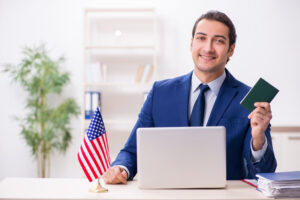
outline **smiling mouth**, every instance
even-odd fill
[[[201,53],[199,56],[206,61],[210,61],[216,59],[216,56],[205,55],[201,55]]]

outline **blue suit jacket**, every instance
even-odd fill
[[[249,90],[250,88],[236,79],[226,70],[226,78],[221,87],[206,126],[226,126],[226,142],[227,180],[233,180],[247,178],[255,178],[255,174],[259,172],[274,172],[277,164],[274,156],[270,134],[270,124],[265,133],[268,143],[267,149],[261,161],[256,163],[252,162],[250,145],[251,137],[251,131],[250,120],[248,119],[249,111],[244,108],[239,104],[241,100]],[[188,112],[189,96],[192,72],[191,73],[172,79],[155,82],[140,112],[137,122],[130,135],[127,142],[116,158],[112,165],[123,165],[127,167],[130,173],[130,180],[136,175],[137,171],[136,142],[136,130],[140,127],[173,127],[188,126]]]

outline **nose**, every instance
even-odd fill
[[[213,47],[213,41],[211,40],[206,40],[205,45],[204,43],[204,48],[205,52],[213,52],[214,48]]]

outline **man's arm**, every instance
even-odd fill
[[[259,162],[261,160],[265,153],[267,149],[268,143],[268,141],[265,137],[265,142],[262,148],[262,149],[256,151],[253,149],[252,140],[251,140],[250,144],[252,157],[252,161],[255,162]]]
[[[155,86],[155,82],[153,87],[149,93],[147,98],[142,108],[137,121],[123,149],[121,150],[116,159],[112,164],[110,169],[106,173],[103,177],[106,183],[114,184],[119,183],[126,183],[121,176],[123,174],[124,179],[126,173],[126,180],[132,180],[135,175],[136,175],[137,171],[136,145],[136,132],[138,128],[143,127],[153,127],[152,111],[153,95],[153,91]],[[121,166],[127,167],[130,176],[128,177],[126,172]]]
[[[269,103],[265,102],[258,102],[254,104],[256,108],[252,111],[248,117],[250,120],[252,132],[251,131],[252,137],[252,146],[253,150],[258,151],[256,150],[261,150],[265,142],[265,132],[272,118],[271,108]]]
[[[251,127],[249,127],[248,132],[245,139],[244,152],[244,158],[246,162],[246,178],[255,178],[256,173],[263,172],[274,172],[276,168],[277,164],[274,154],[272,144],[270,133],[270,121],[272,117],[271,111],[270,104],[265,102],[255,103],[256,109],[251,112],[249,116]],[[253,151],[261,150],[264,145],[267,140],[267,146],[264,154],[259,162],[253,162],[252,153],[249,143],[252,147]]]

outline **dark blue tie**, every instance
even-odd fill
[[[205,101],[205,92],[209,89],[208,85],[206,85],[200,84],[200,93],[193,107],[193,109],[191,115],[190,122],[190,126],[203,126],[204,115]]]

